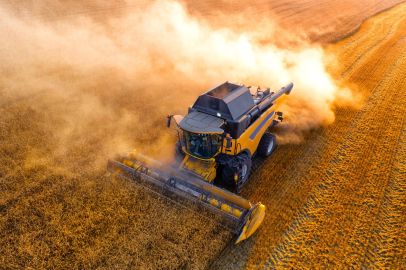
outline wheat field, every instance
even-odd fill
[[[267,206],[267,213],[262,225],[251,238],[234,246],[235,236],[212,221],[124,180],[106,176],[106,160],[118,151],[134,147],[157,158],[169,161],[175,136],[166,129],[166,114],[184,112],[197,96],[213,84],[185,75],[185,70],[176,70],[167,55],[159,50],[148,56],[149,62],[139,60],[143,47],[131,47],[134,41],[126,38],[128,27],[136,27],[137,20],[123,23],[123,27],[113,25],[133,12],[147,13],[152,1],[45,1],[40,2],[24,1],[17,5],[10,1],[0,1],[0,32],[4,38],[0,47],[0,269],[346,269],[406,269],[406,91],[406,5],[398,1],[312,1],[308,0],[252,1],[189,1],[181,2],[193,21],[198,17],[211,32],[224,27],[231,31],[252,32],[252,40],[263,46],[271,42],[277,47],[288,45],[298,51],[304,43],[314,45],[333,61],[326,61],[326,70],[339,86],[350,88],[357,105],[337,101],[331,108],[335,120],[304,130],[300,142],[280,144],[269,158],[254,157],[250,178],[241,196]],[[270,32],[266,23],[279,26]]]
[[[238,246],[230,246],[222,252],[223,258],[217,260],[214,268],[271,268],[384,269],[405,269],[405,230],[404,226],[406,194],[405,189],[406,179],[404,146],[406,130],[405,107],[405,62],[406,5],[401,5],[388,12],[383,13],[365,22],[356,34],[328,47],[329,53],[336,54],[340,61],[340,68],[330,71],[344,83],[353,83],[359,86],[359,93],[362,97],[362,104],[359,110],[344,107],[336,109],[336,120],[331,126],[318,128],[309,133],[304,142],[294,147],[286,145],[279,147],[271,162],[265,165],[261,164],[252,177],[249,190],[243,195],[268,205],[267,216],[257,236]],[[239,258],[245,255],[243,264]]]

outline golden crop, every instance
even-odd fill
[[[345,95],[328,104],[336,119],[331,124],[303,130],[303,139],[300,143],[279,145],[269,159],[254,158],[252,174],[241,196],[267,206],[267,215],[257,234],[235,246],[235,236],[211,221],[139,187],[131,182],[106,176],[105,168],[108,157],[121,150],[136,146],[141,152],[166,160],[171,159],[175,139],[165,126],[167,113],[183,113],[193,100],[214,82],[205,80],[232,69],[222,58],[215,62],[217,69],[211,70],[205,64],[209,57],[195,56],[196,69],[187,65],[189,60],[181,49],[171,49],[169,55],[185,62],[176,69],[163,48],[193,40],[193,34],[157,50],[144,61],[141,48],[124,45],[133,43],[124,30],[137,27],[139,21],[125,21],[122,29],[113,23],[125,13],[147,7],[147,1],[43,1],[23,1],[16,7],[8,1],[0,1],[0,112],[0,269],[177,269],[328,268],[381,268],[406,269],[406,119],[406,68],[406,5],[402,4],[362,23],[365,19],[402,1],[342,1],[254,0],[249,7],[242,1],[183,1],[192,16],[208,19],[207,25],[216,29],[223,27],[249,34],[258,49],[272,41],[276,47],[290,47],[296,51],[312,42],[322,44],[327,55],[336,60],[328,62],[328,73],[339,82],[339,87],[352,89],[357,105],[349,104]],[[243,71],[253,76],[257,73],[249,66]],[[356,30],[360,29],[352,36],[331,45]],[[208,26],[204,25],[201,31],[206,34]],[[120,41],[111,45],[109,38]],[[182,72],[196,75],[187,78]],[[245,74],[248,80],[258,80]]]
[[[404,86],[406,82],[406,5],[402,4],[365,22],[356,34],[326,48],[339,59],[340,66],[331,67],[330,72],[345,85],[357,85],[360,108],[338,106],[335,110],[336,120],[331,126],[318,128],[310,132],[300,145],[280,145],[268,164],[260,164],[263,160],[257,160],[258,168],[252,175],[244,196],[263,203],[267,206],[267,215],[256,236],[237,246],[228,246],[214,264],[212,268],[261,268],[265,267],[289,269],[308,268],[346,269],[350,268],[385,269],[402,269],[406,267],[405,247],[406,235],[405,225],[406,211],[406,175],[405,158],[406,136],[406,92]],[[236,254],[244,256],[245,263],[241,263]]]

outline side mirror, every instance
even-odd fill
[[[167,117],[168,121],[167,119],[167,126],[169,129],[171,122],[171,117],[173,116],[169,115]]]

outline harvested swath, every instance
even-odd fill
[[[404,88],[406,56],[404,34],[406,30],[405,4],[365,22],[357,34],[329,48],[330,52],[336,54],[342,63],[338,69],[332,70],[344,83],[359,85],[359,95],[363,97],[363,106],[359,111],[349,108],[337,108],[336,121],[330,126],[317,129],[309,134],[305,142],[297,146],[281,146],[267,164],[253,173],[253,187],[246,193],[268,206],[268,213],[257,236],[237,247],[229,246],[215,263],[215,268],[230,268],[234,266],[252,268],[272,267],[295,268],[299,266],[309,268],[373,268],[391,267],[395,269],[404,267],[405,235],[399,231],[404,227],[404,185],[406,178],[404,162],[402,163],[406,108]],[[243,254],[247,263],[231,259],[236,254]],[[381,111],[388,112],[382,120]]]

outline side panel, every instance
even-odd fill
[[[272,123],[275,117],[276,104],[271,107],[258,118],[240,137],[237,141],[237,145],[240,144],[241,148],[238,145],[238,152],[242,149],[249,149],[253,154],[256,150],[263,135],[267,129]]]
[[[224,138],[222,150],[222,153],[230,155],[234,155],[238,154],[241,150],[248,149],[252,155],[256,151],[259,144],[260,140],[267,129],[272,123],[275,118],[276,114],[276,102],[274,105],[261,115],[252,125],[248,127],[242,135],[237,139],[232,138],[232,147],[228,149],[224,148],[227,142]]]
[[[197,177],[201,178],[207,182],[212,183],[212,182],[216,176],[216,163],[214,162],[206,162],[193,157],[187,154],[186,155],[182,163],[179,168],[184,171],[192,174]]]

